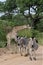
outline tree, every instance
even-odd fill
[[[16,0],[6,0],[4,7],[4,11],[7,12],[8,16],[15,8],[16,10],[17,5],[16,4]]]
[[[4,11],[3,10],[3,7],[4,3],[2,2],[0,2],[0,12]]]
[[[18,7],[19,9],[20,7],[20,15],[22,12],[22,14],[27,20],[28,22],[30,18],[31,22],[31,27],[36,28],[38,26],[36,26],[38,22],[39,24],[40,19],[42,19],[43,17],[42,15],[39,15],[43,13],[43,0],[6,0],[5,4],[4,5],[4,10],[6,14],[7,15],[8,15],[9,18],[11,16],[12,11]],[[28,13],[28,15],[24,15],[24,11],[26,11],[26,10],[30,11]],[[33,16],[31,13],[32,9],[33,10],[35,14]],[[8,13],[6,13],[6,12],[7,12]],[[9,15],[10,15],[10,16],[9,16]]]
[[[34,28],[36,28],[36,24],[39,23],[39,22],[41,18],[42,20],[43,16],[39,15],[43,12],[43,0],[16,0],[18,8],[19,7],[20,7],[20,11],[27,19],[30,18],[32,22],[31,21],[32,24],[30,25]],[[30,11],[31,7],[33,9],[35,13],[34,16],[30,13],[31,9]],[[28,16],[26,15],[24,15],[24,11],[26,10],[29,10]]]

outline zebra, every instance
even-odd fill
[[[18,43],[19,49],[21,56],[24,55],[26,55],[22,53],[24,52],[27,52],[27,49],[26,48],[28,44],[28,39],[24,37],[22,37],[18,39]]]
[[[36,53],[35,53],[38,48],[38,43],[37,45],[38,42],[35,37],[31,37],[33,38],[30,38],[28,46],[29,50],[30,57],[31,61],[32,59],[36,60]]]
[[[17,36],[18,40],[18,44],[21,56],[23,55],[23,52],[22,52],[25,48],[25,53],[26,51],[28,55],[29,54],[31,61],[32,59],[36,60],[36,56],[35,52],[38,48],[38,44],[36,43],[38,43],[34,37],[27,39],[29,38],[21,37],[22,38],[18,37]]]

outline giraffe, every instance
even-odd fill
[[[31,27],[28,26],[30,25],[25,25],[21,26],[17,26],[13,27],[12,31],[10,32],[6,35],[7,43],[7,47],[10,48],[11,39],[15,39],[16,42],[17,40],[17,32],[20,30],[28,28],[30,29]]]

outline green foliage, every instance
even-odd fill
[[[0,2],[0,12],[4,11],[3,10],[4,3],[2,2]]]
[[[9,15],[4,15],[0,17],[0,19],[5,20],[12,20],[12,15],[11,14]]]
[[[0,41],[0,48],[2,48],[6,46],[6,41]]]
[[[39,32],[38,30],[30,29],[31,30],[27,29],[24,29],[20,31],[19,30],[18,34],[21,38],[21,36],[25,37],[28,37],[29,38],[33,36],[37,38],[35,39],[37,39],[39,44],[43,45],[43,32]]]
[[[24,30],[18,31],[18,34],[21,38],[21,36],[25,37],[29,37],[27,38],[32,37],[32,30],[30,29],[31,30],[27,29],[22,29]]]
[[[6,40],[6,35],[4,31],[5,30],[0,29],[0,40]]]
[[[3,23],[5,23],[7,27],[7,24],[9,26],[13,26],[24,25],[30,23],[30,21],[27,21],[25,17],[21,14],[17,14],[19,15],[13,16],[8,17],[10,16],[3,16],[1,17],[2,21],[6,21]]]
[[[40,16],[40,15],[43,11],[43,0],[16,0],[18,8],[19,7],[20,7],[20,11],[24,16],[24,11],[27,10],[29,10],[29,13],[27,17],[25,18],[31,18],[29,19],[33,22],[31,22],[31,26],[34,28],[36,28],[37,23],[39,22],[42,17],[43,19],[43,17]],[[32,8],[35,12],[34,18],[33,16],[30,12],[30,8]],[[36,9],[35,7],[36,5]]]
[[[5,47],[6,43],[6,35],[12,28],[13,27],[19,25],[23,24],[22,25],[25,23],[22,23],[22,21],[20,22],[19,20],[18,23],[20,24],[17,24],[17,21],[12,21],[0,20],[0,47]],[[24,29],[20,31],[18,31],[18,34],[21,38],[21,36],[25,37],[29,37],[28,38],[33,36],[33,35],[38,39],[39,43],[39,44],[43,44],[43,33],[40,32],[36,30],[32,29],[28,30],[30,29]]]
[[[4,11],[6,11],[10,12],[16,8],[17,7],[16,4],[16,0],[6,0],[4,7]]]
[[[12,19],[13,14],[12,16],[11,13],[12,11],[13,13],[13,10],[17,9],[19,6],[20,10],[20,15],[22,13],[24,17],[25,15],[25,18],[29,20],[28,18],[30,18],[31,22],[31,26],[34,28],[36,28],[36,26],[40,20],[42,18],[43,18],[43,17],[40,16],[42,15],[40,15],[43,11],[43,0],[6,0],[5,4],[4,4],[3,8],[2,8],[5,13],[8,12],[6,15],[8,16],[5,16],[5,19],[10,19],[8,20]],[[33,15],[31,15],[30,10],[30,9],[31,7],[36,13],[34,16],[33,18]],[[24,12],[25,10],[29,10],[29,12],[28,16],[23,14],[25,13]],[[1,18],[4,19],[4,16]],[[17,20],[18,20],[18,19],[17,18]]]
[[[0,47],[5,47],[6,43],[6,33],[2,28],[1,26],[0,31]]]
[[[43,19],[41,20],[40,21],[37,25],[37,29],[42,32],[43,32]]]
[[[0,47],[4,47],[6,45],[6,35],[9,31],[11,31],[12,28],[13,28],[14,26],[18,26],[18,25],[30,24],[32,27],[33,28],[34,25],[34,28],[36,27],[37,30],[31,29],[30,30],[29,29],[25,29],[18,32],[18,34],[21,37],[22,35],[23,37],[26,36],[26,37],[32,37],[32,36],[35,36],[38,40],[40,44],[43,44],[43,19],[42,19],[43,18],[43,0],[6,0],[6,2],[5,3],[0,2],[0,10],[2,12],[2,11],[5,12],[5,15],[4,16],[0,17],[1,20],[0,20]],[[13,10],[15,10],[16,9],[17,10],[18,7],[20,8],[20,13],[18,15],[14,16],[11,14],[13,12]],[[37,13],[34,16],[32,14],[30,14],[30,8],[32,7],[33,9]],[[28,15],[24,15],[24,12],[25,10],[29,10],[29,14]],[[36,8],[33,7],[36,6]],[[42,19],[41,21],[40,19]],[[39,30],[38,32],[37,30]],[[41,31],[40,33],[39,31]],[[36,9],[36,8],[38,8]],[[8,12],[6,13],[6,12]],[[42,15],[41,15],[42,14]]]
[[[11,31],[14,26],[22,25],[26,24],[26,20],[25,22],[24,17],[22,21],[22,15],[20,21],[18,16],[13,18],[15,19],[13,20],[9,20],[11,21],[6,20],[8,21],[4,20],[0,20],[0,47],[4,47],[6,43],[6,34]],[[17,20],[17,18],[18,18],[18,19]]]
[[[39,38],[38,34],[39,36],[39,31],[32,29],[25,29],[18,31],[18,34],[21,38],[21,36],[25,37],[25,36],[29,38],[33,36],[36,37],[38,36]]]

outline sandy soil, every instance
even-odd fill
[[[37,57],[37,60],[35,61],[35,60],[32,60],[32,61],[29,59],[29,56],[25,57],[24,56],[20,56],[20,54],[11,54],[11,53],[5,53],[5,50],[6,50],[6,52],[8,51],[6,49],[3,49],[3,50],[1,48],[0,51],[1,51],[2,55],[0,54],[0,65],[43,65],[43,46],[39,46],[39,49],[36,51],[36,57]],[[3,51],[4,50],[4,53],[2,53]],[[1,50],[2,50],[2,51]]]

